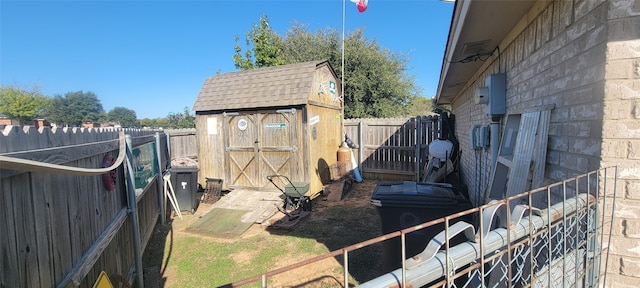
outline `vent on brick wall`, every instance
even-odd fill
[[[464,44],[461,52],[461,56],[463,57],[481,54],[491,52],[486,49],[490,39],[479,41],[478,41],[467,43]]]

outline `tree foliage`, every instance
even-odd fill
[[[414,113],[417,105],[426,104],[421,98],[413,76],[407,75],[407,64],[410,60],[408,55],[381,48],[376,41],[365,37],[364,29],[356,29],[345,36],[345,55],[344,80],[345,118],[391,117],[404,116]],[[242,58],[237,44],[234,59],[237,68],[244,70],[257,67],[278,65],[279,59],[283,59],[283,64],[290,64],[308,61],[328,60],[338,75],[342,79],[342,62],[341,33],[330,27],[311,32],[307,26],[296,22],[289,29],[282,38],[269,28],[268,19],[264,15],[260,20],[260,26],[254,25],[252,31],[248,33],[247,43],[260,43],[253,46],[253,55],[267,55],[273,61],[263,61],[258,65],[251,66],[249,50],[245,52],[247,56]],[[429,111],[430,106],[424,106],[424,113]],[[271,45],[270,50],[264,47]],[[263,53],[268,50],[271,54]],[[264,39],[273,39],[265,42]]]
[[[285,63],[282,52],[282,39],[269,25],[268,17],[262,14],[258,24],[253,25],[251,30],[246,35],[246,40],[245,42],[246,50],[243,54],[239,41],[239,36],[235,36],[236,45],[234,46],[235,54],[233,58],[236,68],[242,70],[246,70],[256,68],[281,65]]]
[[[137,125],[137,117],[135,111],[124,107],[115,107],[107,113],[108,122],[109,121],[118,123],[122,127],[132,127]]]
[[[184,107],[183,113],[170,113],[167,117],[169,124],[169,128],[175,128],[179,129],[184,128],[195,128],[195,116],[191,115],[190,115],[188,107]]]
[[[167,118],[161,117],[163,118],[144,118],[139,120],[139,125],[140,123],[141,128],[154,128],[152,129],[163,128],[168,127],[168,123]]]
[[[283,41],[283,51],[285,62],[289,64],[309,61],[324,60],[328,60],[335,69],[337,73],[341,74],[341,34],[336,30],[329,27],[324,29],[319,29],[314,32],[310,32],[307,25],[297,22],[295,22],[288,30]]]
[[[87,122],[113,122],[118,124],[122,127],[138,127],[175,129],[184,128],[195,128],[195,115],[190,114],[190,108],[185,106],[183,112],[170,112],[166,117],[137,119],[137,115],[134,110],[119,106],[112,109],[106,114],[101,102],[93,92],[76,91],[52,97],[48,97],[40,93],[36,86],[29,90],[11,86],[0,86],[0,113],[12,119],[19,120],[22,126],[37,118],[43,117],[52,123],[64,126],[78,127]]]
[[[35,87],[28,91],[27,90],[12,86],[0,86],[0,114],[3,114],[9,118],[18,120],[22,126],[33,120],[41,116],[44,110],[47,106],[49,102],[48,98],[40,93],[38,89]]]
[[[344,77],[345,85],[345,117],[350,118],[378,117],[382,118],[400,116],[406,113],[405,108],[413,97],[417,96],[413,76],[406,76],[406,64],[409,58],[402,54],[393,52],[387,49],[380,48],[376,41],[364,39],[364,30],[355,30],[345,40],[345,52],[345,73]]]
[[[414,97],[406,107],[406,115],[411,117],[428,115],[437,114],[433,110],[433,100],[425,97],[419,96]]]
[[[106,115],[104,111],[101,103],[97,96],[92,92],[75,91],[67,93],[63,96],[59,95],[54,96],[47,110],[47,114],[51,123],[57,123],[66,126],[79,126],[83,123],[90,122],[97,122],[105,119]]]
[[[183,112],[171,112],[166,116],[168,117],[151,119],[147,118],[141,119],[139,122],[142,127],[151,128],[178,129],[189,128],[195,128],[195,115],[190,115],[190,111],[188,107],[184,107]]]

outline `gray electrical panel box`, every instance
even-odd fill
[[[504,115],[506,112],[506,73],[490,74],[485,81],[485,87],[479,88],[480,94],[489,94],[487,95],[481,95],[489,98],[484,101],[487,105],[485,109],[485,113],[489,115],[494,116]]]
[[[471,147],[476,150],[481,149],[483,149],[489,147],[490,139],[489,141],[490,134],[489,127],[487,126],[475,125],[471,130],[470,135],[470,139]]]

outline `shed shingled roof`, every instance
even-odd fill
[[[234,109],[259,108],[301,105],[307,104],[311,91],[316,69],[324,64],[329,65],[328,61],[311,61],[293,64],[283,65],[226,73],[209,77],[205,81],[192,109],[198,111],[216,111]]]

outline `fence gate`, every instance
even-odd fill
[[[226,180],[230,187],[263,188],[269,186],[266,176],[274,174],[297,175],[296,165],[297,142],[296,133],[297,127],[293,110],[281,110],[272,112],[236,113],[225,113],[224,130],[225,158]]]
[[[447,138],[453,135],[450,131],[454,130],[454,115],[431,115],[412,118],[396,119],[345,119],[345,132],[358,146],[357,158],[360,170],[366,175],[365,179],[396,180],[401,179],[418,181],[422,179],[424,166],[428,160],[428,146],[432,141],[441,137]]]

